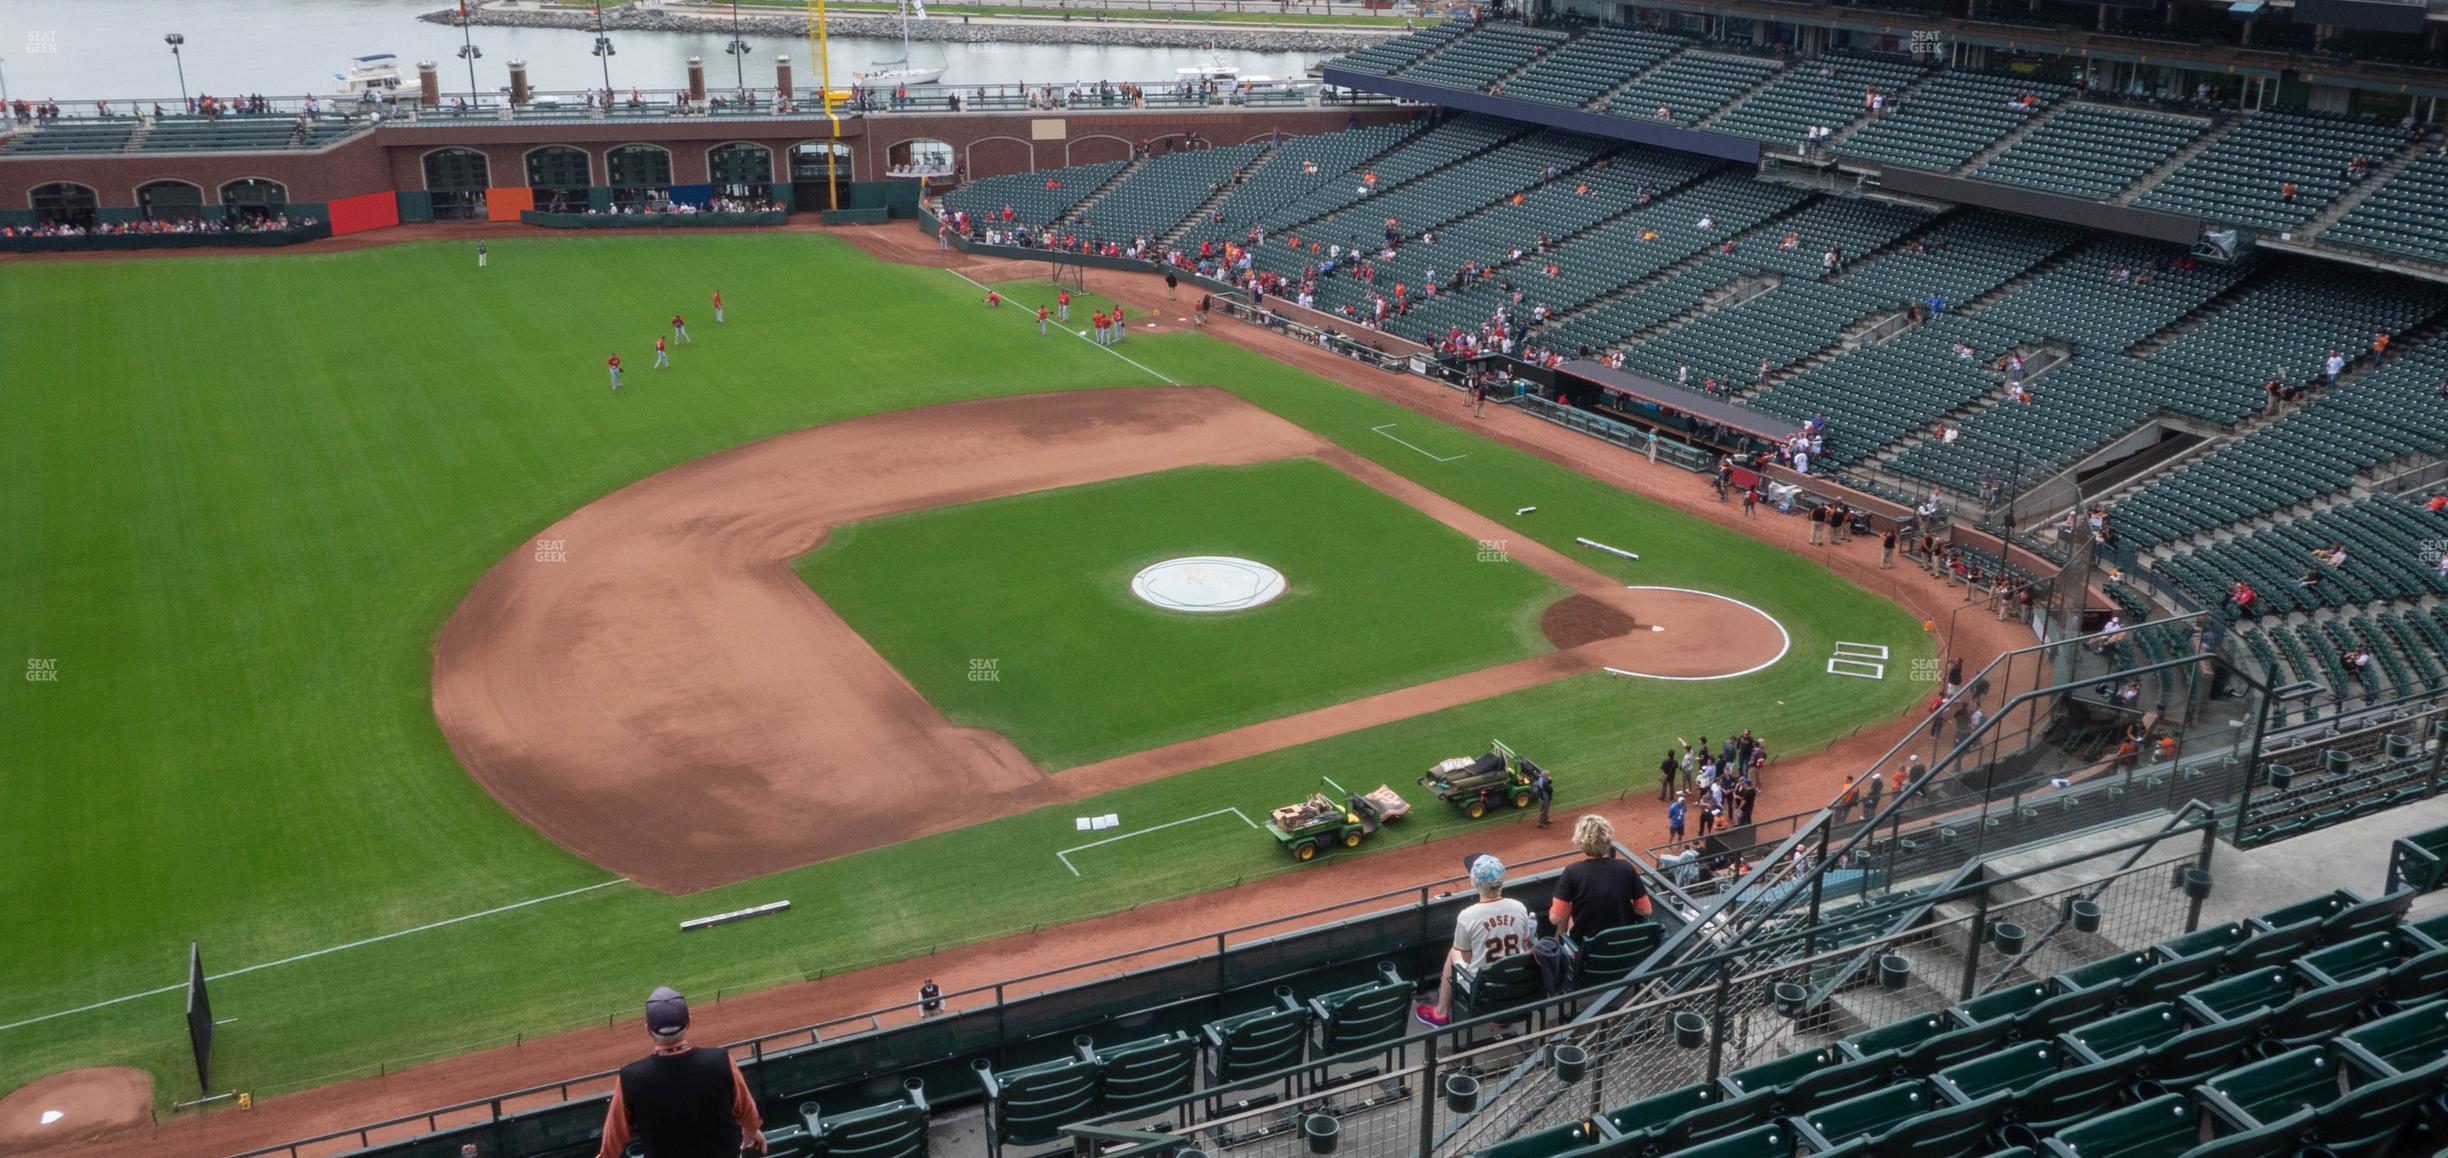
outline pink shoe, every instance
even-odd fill
[[[1440,1028],[1450,1023],[1450,1017],[1439,1015],[1432,1004],[1421,1004],[1415,1008],[1415,1018],[1427,1026]]]

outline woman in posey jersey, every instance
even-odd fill
[[[1443,965],[1436,1004],[1416,1007],[1415,1016],[1429,1026],[1443,1026],[1450,1021],[1455,965],[1466,963],[1475,973],[1497,959],[1530,952],[1537,934],[1534,918],[1520,901],[1502,897],[1505,869],[1503,863],[1491,855],[1481,855],[1472,860],[1469,874],[1480,900],[1458,914],[1453,944]]]

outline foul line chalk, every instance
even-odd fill
[[[1229,814],[1240,819],[1248,826],[1256,830],[1259,826],[1236,807],[1226,807],[1179,820],[1168,822],[1058,851],[1058,860],[1076,877],[1083,875],[1069,860],[1069,855],[1092,848],[1152,832],[1217,816]]]
[[[1518,516],[1534,512],[1538,509],[1535,505],[1531,506],[1527,506],[1517,509],[1516,514]]]
[[[1576,537],[1576,542],[1588,547],[1606,552],[1636,561],[1640,559],[1639,555],[1633,552],[1608,545],[1583,537]]]

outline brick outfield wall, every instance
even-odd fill
[[[423,157],[435,148],[468,147],[486,153],[494,185],[524,185],[526,152],[546,145],[567,145],[588,151],[595,181],[605,180],[604,152],[624,144],[647,143],[671,150],[676,184],[705,183],[709,149],[735,140],[763,144],[775,152],[778,181],[787,182],[787,152],[793,145],[830,139],[823,121],[792,123],[784,134],[775,121],[723,122],[705,120],[680,123],[460,124],[389,127],[321,152],[197,153],[134,153],[64,157],[0,154],[0,215],[27,211],[32,188],[60,180],[93,187],[106,216],[128,216],[137,204],[135,188],[160,179],[187,180],[204,187],[206,204],[218,204],[218,187],[231,180],[256,177],[287,185],[291,203],[320,204],[369,193],[424,191]],[[1126,158],[1137,147],[1196,140],[1215,145],[1237,144],[1273,134],[1304,135],[1410,119],[1422,110],[1370,107],[1355,109],[1139,110],[1116,112],[901,114],[855,118],[842,122],[842,141],[852,149],[848,180],[882,179],[892,148],[918,139],[948,143],[970,178]]]

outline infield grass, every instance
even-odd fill
[[[127,1064],[151,1070],[162,1102],[195,1094],[176,992],[67,1011],[178,983],[191,937],[215,972],[277,961],[602,882],[607,877],[511,818],[455,764],[430,712],[430,648],[440,624],[484,570],[577,506],[659,471],[771,434],[889,409],[999,394],[1151,383],[1152,376],[1073,336],[1039,337],[1018,310],[987,313],[974,287],[943,271],[880,265],[829,237],[762,235],[501,239],[479,273],[469,244],[430,243],[339,253],[10,264],[0,297],[0,655],[56,661],[57,682],[0,682],[0,735],[10,806],[1,811],[0,1090],[72,1065]],[[1787,660],[1741,680],[1683,684],[1586,676],[679,899],[623,884],[229,977],[214,983],[219,1085],[266,1094],[634,1013],[651,985],[738,992],[1289,869],[1272,840],[1205,832],[1182,847],[1135,838],[1097,849],[1076,878],[1058,861],[1080,812],[1118,812],[1129,829],[1235,805],[1253,817],[1310,792],[1321,769],[1357,790],[1505,738],[1556,771],[1563,807],[1641,788],[1673,735],[1755,727],[1787,758],[1906,708],[1918,685],[1828,678],[1819,669],[1835,638],[1889,643],[1899,672],[1929,647],[1913,619],[1819,565],[1200,334],[1133,334],[1127,352],[1159,374],[1222,387],[1624,581],[1718,590],[1761,606],[1794,633]],[[792,914],[683,938],[675,921],[787,897]],[[1468,452],[1439,462],[1373,432],[1387,422],[1432,429]],[[651,341],[676,309],[697,323],[673,370],[649,371]],[[1420,808],[1406,839],[1450,834],[1467,823],[1447,809]],[[1640,550],[1641,563],[1579,551],[1576,534]],[[630,388],[611,394],[601,362],[616,350],[630,362]],[[731,324],[713,327],[702,303],[720,288]]]
[[[837,529],[797,566],[818,593],[954,722],[1001,731],[1044,767],[1065,768],[1490,666],[1550,650],[1538,626],[1543,608],[1568,593],[1561,585],[1498,554],[1482,561],[1479,543],[1320,461],[1303,459],[1249,466],[1192,468],[874,520]],[[1190,555],[1243,556],[1284,573],[1287,591],[1262,607],[1222,615],[1162,610],[1133,597],[1129,581],[1145,565]]]

